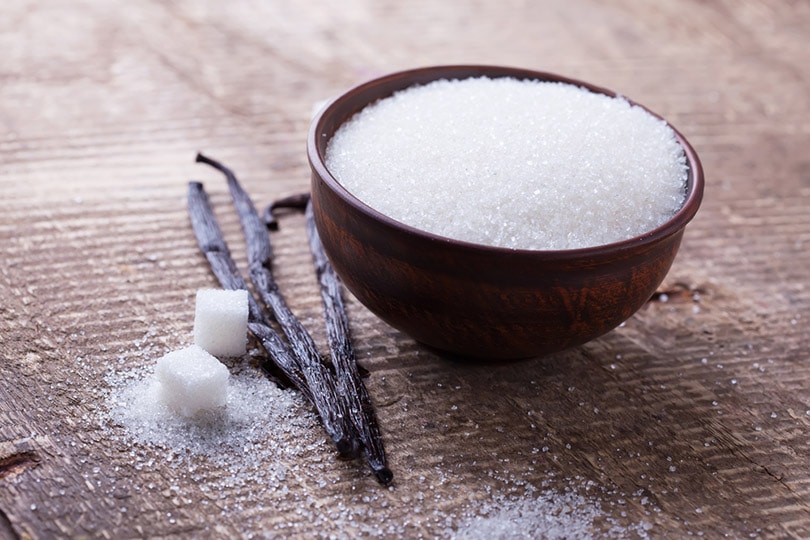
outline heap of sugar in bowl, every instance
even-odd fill
[[[662,120],[619,97],[598,94],[570,84],[508,78],[477,77],[457,80],[440,80],[407,88],[367,106],[342,125],[331,139],[326,150],[326,167],[347,190],[372,208],[400,222],[437,235],[480,244],[519,249],[564,250],[608,244],[647,233],[669,220],[681,207],[685,198],[688,169],[684,152],[670,127]]]

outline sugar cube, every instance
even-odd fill
[[[194,326],[194,342],[214,356],[221,357],[232,357],[244,355],[246,350],[248,311],[248,292],[244,290],[226,290],[205,289],[197,291]]]
[[[192,416],[202,410],[208,410],[226,405],[229,375],[228,368],[216,358],[197,345],[191,346],[168,353],[157,361],[156,376],[160,386],[158,397],[167,405],[183,416]]]

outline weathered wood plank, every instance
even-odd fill
[[[810,66],[806,61],[810,3],[798,1],[596,2],[592,0],[332,3],[210,2],[49,2],[5,1],[0,19],[0,524],[0,535],[11,538],[187,536],[208,537],[371,535],[443,536],[471,530],[470,517],[488,512],[537,535],[764,537],[810,537],[810,368],[807,363],[810,292]],[[386,326],[350,297],[352,328],[396,477],[393,489],[381,489],[359,461],[337,461],[310,409],[293,399],[291,425],[278,427],[245,452],[265,462],[234,454],[228,466],[202,456],[173,457],[167,449],[131,440],[107,412],[126,375],[142,370],[167,350],[189,342],[194,290],[216,285],[195,246],[183,203],[187,179],[204,180],[231,248],[244,266],[240,228],[219,175],[192,163],[197,150],[207,151],[231,165],[257,203],[307,190],[309,175],[304,148],[311,104],[377,74],[418,65],[462,62],[504,63],[579,77],[624,93],[662,114],[683,131],[701,155],[708,181],[704,207],[688,229],[681,252],[659,294],[623,327],[582,347],[545,358],[501,366],[463,365],[443,360]],[[323,347],[319,299],[300,216],[287,216],[274,237],[278,278],[293,307]],[[516,513],[530,499],[535,512],[522,521]]]

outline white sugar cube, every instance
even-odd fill
[[[226,404],[229,375],[228,368],[216,358],[197,345],[193,345],[186,348],[168,353],[157,361],[156,376],[160,384],[159,399],[183,416],[192,416],[202,410],[214,409]]]
[[[232,357],[244,355],[246,350],[248,311],[248,292],[244,290],[225,290],[206,289],[197,291],[194,327],[194,342],[214,356],[221,357]]]

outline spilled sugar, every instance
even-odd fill
[[[551,474],[537,487],[523,473],[493,469],[475,483],[485,495],[461,501],[447,488],[468,485],[472,478],[455,466],[397,466],[397,482],[391,489],[380,488],[358,461],[337,461],[313,413],[297,393],[279,389],[255,370],[248,358],[230,360],[231,380],[226,407],[215,412],[208,411],[189,419],[174,414],[157,399],[158,388],[149,356],[161,356],[157,348],[143,355],[144,366],[130,370],[109,370],[106,380],[110,389],[105,396],[107,407],[100,422],[113,440],[124,442],[134,470],[145,472],[155,468],[171,468],[171,487],[139,482],[137,477],[115,482],[112,493],[157,491],[190,503],[212,505],[210,510],[238,523],[244,538],[296,535],[304,524],[314,537],[327,538],[427,536],[437,538],[503,538],[526,537],[553,538],[645,538],[650,527],[646,522],[632,523],[604,506],[619,495],[580,478],[555,480]],[[164,515],[169,526],[184,526],[181,507]],[[287,520],[267,519],[282,512],[286,513]],[[121,513],[138,511],[122,505]],[[410,509],[403,515],[403,503]]]
[[[124,427],[129,436],[141,443],[171,450],[179,455],[186,454],[205,456],[219,466],[221,457],[226,457],[225,462],[232,462],[232,453],[243,454],[246,447],[260,443],[270,436],[286,436],[295,422],[291,422],[291,416],[297,413],[304,415],[300,404],[291,391],[282,391],[269,382],[243,371],[232,378],[228,387],[226,406],[213,410],[204,410],[191,417],[182,416],[169,408],[161,398],[161,387],[156,377],[149,370],[132,374],[134,379],[128,384],[117,387],[111,396],[109,413],[111,420]],[[276,421],[268,421],[275,413]]]
[[[127,440],[151,447],[158,447],[174,453],[173,459],[181,461],[184,456],[201,456],[216,467],[237,465],[241,469],[250,469],[260,462],[259,467],[273,469],[274,463],[259,446],[267,444],[267,448],[285,459],[297,458],[300,452],[295,445],[285,447],[271,443],[289,439],[291,433],[302,430],[312,429],[314,422],[311,414],[307,411],[301,398],[291,390],[282,390],[240,359],[241,364],[230,364],[231,375],[225,407],[202,411],[190,418],[179,415],[168,407],[160,398],[161,389],[152,365],[125,373],[115,372],[106,379],[111,388],[108,398],[108,418],[114,425],[123,427]]]
[[[684,203],[687,169],[685,155],[668,124],[622,99],[596,94],[571,85],[504,78],[475,78],[460,80],[442,80],[404,90],[365,108],[339,128],[327,146],[326,167],[345,188],[371,207],[405,224],[446,237],[482,244],[522,249],[569,249],[606,244],[647,233],[667,221]]]
[[[575,538],[582,540],[601,538],[646,538],[652,527],[650,523],[644,522],[629,525],[622,525],[606,513],[597,497],[584,495],[578,492],[584,485],[580,482],[572,482],[572,486],[560,491],[547,489],[538,490],[528,485],[525,495],[517,496],[496,495],[493,500],[475,509],[476,515],[462,519],[452,537],[461,540],[485,539],[496,540],[506,540],[514,538],[542,538],[546,540],[559,540]],[[593,484],[585,484],[585,488],[593,488]]]

